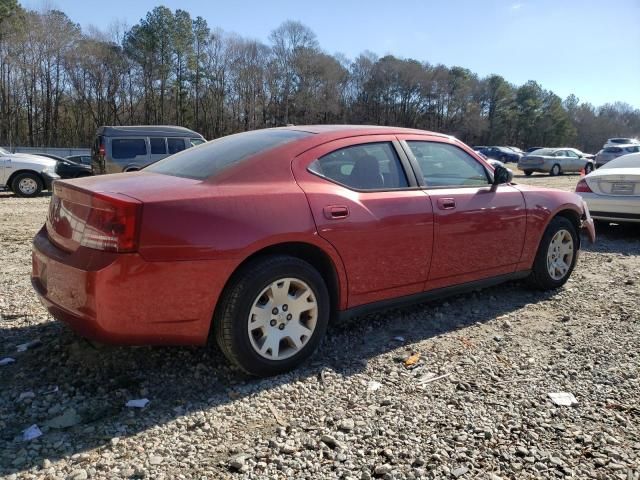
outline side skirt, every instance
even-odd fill
[[[479,289],[487,288],[508,281],[519,280],[529,276],[531,270],[525,270],[475,281],[414,294],[361,305],[338,312],[337,317],[337,321],[344,321],[376,311],[381,310],[406,306],[444,298]]]

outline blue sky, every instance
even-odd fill
[[[71,19],[85,27],[91,24],[104,29],[115,19],[133,25],[156,5],[185,9],[194,17],[200,15],[212,26],[267,42],[270,31],[287,19],[299,20],[315,32],[322,48],[329,53],[342,53],[351,59],[367,49],[381,56],[388,53],[401,57],[465,67],[483,76],[496,72],[517,85],[532,79],[563,97],[571,93],[596,105],[619,100],[640,108],[640,0],[439,0],[362,1],[356,0],[250,0],[241,1],[225,0],[111,0],[107,2],[87,0],[48,0],[44,4],[65,11]],[[41,0],[22,0],[23,6],[41,9]]]

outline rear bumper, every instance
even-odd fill
[[[71,253],[61,250],[49,241],[45,227],[34,237],[32,255],[32,284],[42,303],[53,317],[66,323],[79,335],[105,343],[133,345],[202,345],[206,343],[215,305],[227,276],[219,261],[149,262],[138,254],[119,254],[102,252],[82,247]]]
[[[637,197],[633,198],[621,196],[603,195],[592,193],[579,193],[586,203],[594,219],[624,222],[640,222],[640,198]]]

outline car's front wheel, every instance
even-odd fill
[[[213,326],[217,343],[227,358],[247,373],[258,376],[271,376],[291,370],[311,355],[316,349],[325,334],[330,314],[330,301],[328,291],[322,276],[308,263],[298,258],[286,256],[273,256],[250,262],[234,275],[225,289],[215,313]]]
[[[527,176],[531,176],[533,172],[529,170],[525,170],[524,173]]]
[[[575,227],[571,221],[564,217],[555,217],[549,224],[541,240],[531,273],[528,279],[529,284],[537,289],[547,290],[560,287],[568,280],[575,266],[579,244],[579,238]]]
[[[13,180],[11,186],[12,191],[18,196],[27,198],[36,196],[40,194],[43,188],[43,181],[37,174],[26,172],[17,175]]]

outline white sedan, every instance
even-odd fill
[[[599,220],[615,222],[640,222],[640,153],[634,153],[619,157],[607,163],[580,180],[576,187],[576,191],[586,202],[593,218]]]

